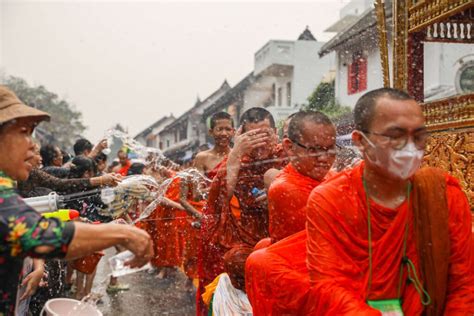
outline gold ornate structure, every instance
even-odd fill
[[[381,56],[382,72],[383,77],[384,87],[390,87],[390,76],[389,69],[388,50],[387,29],[386,24],[385,5],[384,0],[375,0],[375,7],[377,19],[377,26],[379,37],[379,47]]]
[[[432,133],[427,149],[425,159],[425,164],[442,168],[448,171],[459,179],[468,197],[471,207],[474,208],[474,94],[466,94],[424,103],[424,55],[423,42],[461,43],[474,44],[474,0],[392,0],[393,38],[393,86],[407,91],[417,99],[422,105],[428,128]],[[378,24],[379,32],[386,25],[378,18]],[[384,73],[388,73],[388,64],[383,63]],[[380,8],[381,0],[376,0],[376,10]],[[381,48],[381,59],[385,54]]]

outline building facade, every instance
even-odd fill
[[[193,107],[159,132],[159,137],[162,143],[162,150],[164,155],[177,162],[185,162],[190,160],[200,147],[207,144],[206,139],[207,130],[202,118],[203,112],[227,92],[230,88],[228,83],[225,81],[217,90],[204,100],[197,99]]]
[[[163,143],[159,135],[160,132],[168,125],[175,121],[177,119],[171,114],[168,116],[163,117],[157,121],[135,136],[134,139],[141,143],[143,145],[148,147],[157,148],[163,151]]]
[[[336,68],[335,89],[336,99],[341,105],[353,107],[358,99],[367,91],[383,87],[383,79],[380,52],[378,44],[377,22],[375,10],[369,6],[352,24],[348,25],[320,49],[319,55],[323,56],[335,52],[336,56],[335,62]],[[439,42],[424,42],[424,92],[425,100],[428,101],[463,93],[469,80],[464,78],[471,77],[470,73],[474,70],[474,52],[472,45],[460,44],[450,44]],[[386,11],[388,31],[388,47],[389,65],[393,65],[392,28],[392,8],[391,1],[386,1]],[[350,4],[354,2],[360,5],[360,1],[353,0]]]
[[[267,108],[274,116],[277,121],[281,121],[307,103],[307,99],[322,80],[335,67],[333,54],[328,54],[320,58],[317,53],[325,43],[317,41],[308,28],[295,41],[271,40],[255,53],[254,64],[254,74],[256,81],[245,91],[244,110],[254,106],[262,106]]]

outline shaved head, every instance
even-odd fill
[[[356,104],[353,112],[355,127],[356,130],[365,131],[369,131],[375,115],[376,110],[376,106],[379,99],[383,98],[387,98],[393,100],[398,100],[402,101],[407,100],[415,100],[409,95],[403,91],[391,88],[381,88],[368,92],[361,97],[360,97]]]

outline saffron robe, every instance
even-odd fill
[[[217,164],[213,169],[205,173],[207,174],[205,174],[210,180],[214,179],[218,172],[218,171],[222,165],[223,163],[224,165],[224,160],[223,160]]]
[[[193,218],[187,213],[187,218],[183,230],[183,235],[182,233],[184,247],[183,256],[183,265],[184,271],[188,278],[193,279],[198,278],[198,262],[200,254],[199,250],[201,239],[201,229],[193,228],[191,224],[197,220]],[[188,201],[197,211],[202,213],[205,201],[194,201],[191,196]]]
[[[178,267],[182,265],[183,242],[181,233],[184,226],[185,216],[184,211],[178,210],[165,206],[158,206],[151,216],[153,219],[152,237],[154,246],[154,256],[150,263],[157,267]],[[180,189],[179,177],[178,179],[173,180],[167,190],[165,196],[171,200],[179,203],[179,187]]]
[[[306,315],[306,307],[309,295],[310,287],[307,267],[306,266],[306,229],[275,243],[268,247],[254,251],[247,259],[245,270],[246,292],[251,303],[254,316],[269,315]]]
[[[311,287],[308,302],[313,302],[307,311],[306,315],[380,315],[380,312],[368,306],[365,300],[389,299],[397,297],[397,292],[405,233],[405,226],[408,222],[407,256],[414,264],[417,274],[421,278],[413,224],[413,211],[407,200],[395,209],[388,209],[370,200],[373,264],[371,290],[368,294],[368,272],[369,266],[367,211],[366,196],[362,181],[364,162],[350,170],[342,172],[314,190],[309,198],[307,208],[307,262]],[[471,269],[472,251],[471,213],[467,200],[456,179],[446,174],[446,193],[448,209],[449,242],[450,246],[449,264],[445,310],[445,315],[474,315],[474,277]],[[420,315],[424,309],[419,296],[412,283],[407,283],[407,269],[404,265],[401,289],[402,307],[405,315]]]
[[[269,229],[269,231],[272,242],[275,242],[301,231],[305,229],[306,217],[306,206],[307,200],[311,192],[320,182],[309,177],[303,175],[296,170],[290,162],[275,179],[268,190]]]
[[[259,240],[268,236],[268,210],[265,203],[258,202],[251,192],[253,188],[264,190],[263,175],[269,168],[281,168],[286,164],[280,147],[265,161],[254,162],[247,158],[243,158],[236,185],[233,192],[240,209],[239,218],[236,217],[235,210],[232,210],[228,196],[226,179],[227,173],[227,156],[223,161],[217,175],[212,182],[209,194],[208,202],[204,210],[205,217],[202,223],[201,261],[199,270],[200,276],[200,289],[197,293],[202,293],[202,288],[213,281],[216,277],[224,271],[223,255],[233,247],[249,246],[253,248]],[[198,315],[204,313],[199,308],[202,304],[198,305]]]

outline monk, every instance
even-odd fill
[[[474,315],[474,277],[471,269],[472,251],[471,215],[469,205],[457,179],[439,169],[423,168],[417,171],[422,161],[428,135],[420,105],[404,92],[388,88],[383,88],[366,93],[358,100],[354,110],[355,130],[352,135],[353,142],[363,155],[363,162],[350,170],[342,172],[316,188],[309,197],[307,209],[307,260],[311,289],[310,307],[305,314],[313,315],[402,315]]]
[[[202,217],[202,208],[204,207],[205,201],[203,197],[204,192],[200,192],[198,182],[197,184],[198,179],[184,178],[186,179],[180,179],[180,193],[179,202],[187,213],[187,218],[183,225],[183,237],[184,241],[183,264],[184,272],[190,281],[190,285],[192,285],[192,280],[198,278],[198,250],[200,242],[200,221]]]
[[[282,243],[277,243],[271,247],[257,251],[248,258],[246,268],[246,287],[248,296],[253,308],[254,315],[295,315],[302,314],[300,308],[305,300],[310,288],[307,276],[305,249],[306,245],[306,236],[305,232],[306,214],[305,208],[310,192],[326,178],[336,156],[336,131],[334,126],[327,116],[320,112],[302,111],[294,115],[289,125],[287,137],[283,139],[283,147],[291,161],[277,177],[271,185],[268,192],[269,226],[271,242],[274,243],[296,233],[303,232]],[[256,248],[263,247],[269,241],[261,240]],[[299,249],[295,252],[292,248]]]
[[[224,158],[231,150],[230,144],[235,133],[234,123],[233,120],[229,114],[225,112],[217,112],[211,116],[209,134],[214,140],[214,147],[208,150],[200,152],[196,155],[194,162],[194,167],[211,179],[215,177],[220,166]]]
[[[264,181],[265,189],[268,190],[270,186],[273,181],[281,171],[280,169],[272,168],[271,167],[264,175]],[[290,115],[286,118],[282,127],[282,141],[286,138],[288,137],[288,133],[289,125],[293,116],[298,112],[295,112]]]
[[[180,233],[182,228],[181,218],[185,217],[184,213],[184,209],[179,202],[180,188],[179,178],[175,178],[171,182],[160,204],[150,216],[152,221],[148,223],[154,246],[155,255],[151,261],[152,265],[160,270],[157,278],[162,279],[173,273],[174,270],[182,264],[182,251],[183,247]],[[169,179],[174,177],[175,173],[164,168],[161,168],[160,172]]]
[[[273,243],[300,231],[305,229],[306,217],[305,208],[307,200],[311,191],[324,180],[334,162],[336,155],[336,129],[328,117],[320,112],[302,111],[292,117],[288,130],[288,136],[283,139],[283,147],[291,162],[286,166],[271,185],[268,194],[269,224],[269,232]]]
[[[282,152],[277,150],[277,140],[274,119],[268,111],[262,108],[251,108],[244,113],[241,118],[241,126],[233,148],[223,163],[216,177],[211,185],[207,206],[204,211],[203,232],[202,254],[203,261],[201,265],[201,286],[211,283],[220,273],[224,272],[223,258],[224,254],[235,246],[252,247],[261,239],[269,236],[268,231],[268,212],[266,202],[261,196],[264,188],[263,181],[263,175],[270,168],[282,168]],[[230,208],[230,201],[235,196],[240,207],[240,219],[238,220]]]
[[[119,160],[119,164],[112,170],[113,173],[117,173],[123,176],[127,176],[128,171],[131,165],[131,161],[128,159],[128,155],[126,151],[124,149],[120,149],[117,153],[117,156]]]

